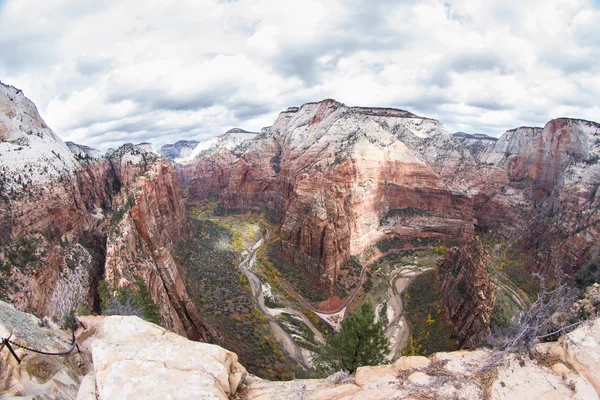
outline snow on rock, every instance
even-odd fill
[[[153,153],[159,155],[159,153],[155,148],[153,144],[145,142],[144,142],[136,145],[135,146],[140,149],[142,149],[149,153]]]
[[[131,164],[136,165],[150,161],[153,161],[159,158],[158,154],[156,152],[149,150],[148,145],[136,145],[129,143],[127,143],[115,150],[111,149],[106,153],[106,157],[112,160],[119,160],[124,165]]]
[[[21,90],[0,83],[0,188],[4,191],[19,192],[31,185],[46,184],[57,178],[69,175],[77,169],[78,163],[74,156],[67,146],[46,124],[40,116],[35,105],[26,97]]]

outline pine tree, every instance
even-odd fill
[[[320,374],[329,374],[343,370],[353,374],[360,366],[375,365],[381,364],[389,350],[388,341],[384,334],[384,326],[379,322],[375,322],[375,316],[371,303],[365,302],[361,306],[358,312],[346,318],[342,323],[342,327],[339,333],[333,337],[323,346],[317,352],[313,360],[316,371]]]

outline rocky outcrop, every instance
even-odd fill
[[[53,356],[41,354],[21,348],[14,344],[10,344],[21,362],[17,362],[6,347],[0,343],[0,398],[7,398],[13,396],[47,396],[46,398],[75,399],[84,376],[92,369],[90,354],[80,353],[76,349],[67,355],[61,356]],[[10,305],[0,301],[0,338],[8,338],[15,343],[45,352],[62,352],[71,349],[72,339],[71,334],[60,329],[46,318],[41,320],[32,315],[20,312]]]
[[[486,265],[488,254],[479,240],[476,236],[467,246],[453,248],[439,260],[437,275],[441,285],[444,305],[458,336],[458,343],[460,348],[473,348],[490,335],[490,319],[495,303],[495,292],[488,273]]]
[[[96,394],[98,399],[221,399],[225,400],[237,392],[239,386],[247,374],[245,368],[238,363],[237,355],[218,346],[194,342],[135,317],[107,317],[99,321],[83,321],[87,328],[85,344],[90,348],[94,364],[93,380],[97,389]]]
[[[593,399],[600,395],[598,360],[600,356],[600,320],[587,322],[557,342],[538,345],[534,357],[511,354],[500,360],[491,350],[463,351],[436,354],[431,357],[401,357],[394,364],[359,368],[354,376],[340,373],[325,379],[296,380],[287,382],[272,382],[248,375],[235,354],[214,345],[193,342],[136,317],[82,317],[76,336],[82,353],[67,357],[58,357],[44,361],[22,349],[17,351],[24,361],[20,366],[12,361],[5,348],[1,351],[0,396],[55,395],[68,399],[94,399],[196,399],[223,399],[234,398],[270,400],[303,399],[322,400],[435,398],[440,399],[530,399],[549,398]],[[8,320],[12,330],[31,342],[54,349],[70,342],[64,332],[38,327],[40,321],[0,302],[0,335],[4,335]],[[87,363],[91,354],[93,369]],[[69,358],[78,357],[79,365]],[[25,327],[20,332],[14,327]]]
[[[0,84],[0,125],[3,133],[0,145],[0,261],[0,294],[20,309],[61,319],[64,314],[80,305],[92,309],[95,301],[92,288],[100,278],[103,266],[104,236],[106,225],[105,213],[109,209],[112,196],[114,175],[107,161],[87,158],[77,159],[69,149],[46,125],[31,102],[16,88]]]
[[[180,190],[173,167],[170,162],[134,146],[124,146],[110,155],[110,162],[124,188],[113,203],[114,211],[108,236],[105,269],[105,278],[110,288],[127,287],[132,286],[136,277],[141,277],[159,308],[164,326],[180,334],[196,340],[208,340],[208,330],[201,321],[196,308],[186,291],[184,273],[180,262],[175,259],[175,252],[178,242],[190,234]]]

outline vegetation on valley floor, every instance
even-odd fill
[[[188,291],[194,300],[203,319],[212,327],[219,337],[217,344],[237,353],[241,362],[252,373],[267,379],[291,379],[297,366],[285,352],[271,330],[267,317],[261,314],[254,304],[248,281],[238,268],[239,256],[238,252],[240,244],[234,246],[232,229],[239,231],[239,240],[242,246],[248,246],[257,239],[256,229],[248,229],[253,226],[259,229],[260,217],[255,215],[241,215],[216,217],[208,208],[198,213],[191,212],[195,217],[190,220],[194,234],[190,239],[181,242],[178,247],[178,253],[186,270]]]
[[[443,302],[440,286],[435,277],[435,270],[430,270],[419,275],[409,284],[404,294],[404,313],[409,323],[410,329],[410,337],[403,351],[403,355],[429,355],[441,351],[451,351],[457,349],[456,337],[453,327],[450,323]]]

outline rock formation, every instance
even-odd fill
[[[193,175],[197,181],[208,182],[209,191],[194,190],[194,184],[190,185],[190,197],[220,194],[220,203],[227,211],[268,210],[282,221],[281,238],[284,255],[314,274],[334,282],[337,274],[350,255],[360,253],[369,246],[386,237],[399,237],[408,240],[418,237],[440,238],[459,242],[467,240],[474,232],[474,209],[478,201],[472,195],[494,191],[496,186],[507,182],[508,178],[499,171],[490,171],[485,181],[478,180],[474,171],[461,167],[465,162],[476,163],[461,146],[437,121],[417,116],[402,110],[348,107],[331,99],[318,103],[310,103],[284,111],[271,127],[265,128],[260,134],[229,152],[215,151],[209,155],[203,154],[182,168],[183,184],[189,185]],[[460,179],[471,181],[471,187],[460,186]]]
[[[98,282],[104,278],[111,289],[130,286],[136,277],[142,278],[159,310],[165,327],[194,339],[206,340],[208,330],[203,324],[185,289],[183,270],[174,255],[177,242],[189,234],[181,193],[173,167],[168,160],[160,158],[149,145],[125,145],[103,157],[98,150],[72,143],[66,145],[50,130],[39,116],[35,107],[18,89],[0,84],[0,125],[2,133],[0,146],[0,295],[20,309],[61,321],[65,315],[79,307],[99,311]]]
[[[359,368],[354,376],[340,373],[325,379],[296,380],[285,382],[271,382],[249,375],[233,353],[214,345],[193,342],[136,317],[83,317],[76,336],[82,353],[75,353],[68,357],[39,356],[22,349],[16,352],[24,361],[18,365],[4,348],[0,354],[0,396],[56,396],[67,399],[165,399],[226,399],[230,398],[271,400],[303,399],[322,400],[435,398],[440,399],[529,399],[550,398],[593,399],[600,395],[600,320],[590,321],[556,342],[537,345],[536,358],[509,355],[495,364],[491,350],[437,353],[431,357],[401,357],[394,364]],[[27,340],[29,344],[54,348],[70,344],[68,335],[55,329],[38,328],[40,321],[0,302],[0,337],[11,330],[17,340]],[[93,368],[88,364],[93,359]]]
[[[357,254],[381,239],[394,237],[407,240],[423,237],[458,243],[468,241],[475,229],[501,232],[504,236],[520,238],[524,251],[536,256],[536,265],[565,265],[572,270],[598,251],[598,186],[600,182],[600,125],[591,122],[564,118],[551,121],[543,128],[520,128],[506,132],[499,140],[485,135],[448,134],[439,122],[401,110],[344,106],[332,99],[291,108],[281,113],[273,125],[238,145],[222,147],[217,140],[204,146],[212,150],[199,152],[193,160],[177,169],[181,183],[189,189],[190,200],[219,195],[220,206],[229,211],[267,210],[282,223],[281,237],[284,256],[314,275],[332,283],[350,255]]]
[[[202,199],[212,197],[218,197],[224,189],[228,187],[232,168],[239,157],[236,152],[243,143],[256,137],[256,133],[249,132],[236,128],[228,131],[224,134],[198,144],[186,158],[181,157],[175,160],[182,164],[177,167],[180,184],[185,187],[191,199]]]
[[[195,140],[187,141],[189,140],[180,140],[173,144],[167,144],[162,146],[159,151],[159,154],[172,160],[181,158],[185,159],[190,155],[193,150],[200,142]]]
[[[127,287],[133,284],[135,277],[142,277],[160,311],[164,326],[178,333],[193,339],[206,341],[208,330],[201,321],[195,306],[188,295],[185,286],[183,269],[174,256],[178,241],[190,234],[179,186],[171,163],[133,145],[127,145],[110,154],[110,162],[124,188],[113,202],[114,210],[111,226],[108,234],[105,270],[105,278],[110,288]]]
[[[113,193],[113,173],[107,161],[87,158],[78,160],[65,144],[51,131],[40,117],[34,105],[16,88],[0,84],[0,129],[3,133],[0,143],[0,245],[3,249],[0,253],[0,295],[21,309],[60,319],[68,311],[80,305],[92,309],[94,305],[93,288],[102,275],[104,246],[103,231],[106,227],[105,212],[109,209]]]
[[[437,274],[441,285],[444,305],[446,309],[457,334],[460,348],[473,348],[490,335],[490,321],[495,302],[495,290],[490,280],[486,265],[488,254],[478,238],[474,237],[471,242],[464,246],[452,248],[439,261]]]

